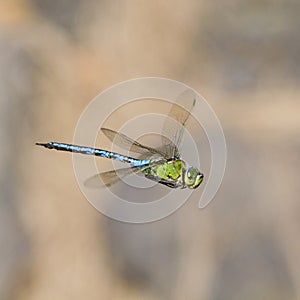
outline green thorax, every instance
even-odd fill
[[[150,175],[156,177],[158,177],[165,180],[177,180],[182,178],[183,169],[186,167],[184,162],[181,160],[173,160],[161,164],[157,164],[152,166],[148,168],[143,171],[145,175]]]

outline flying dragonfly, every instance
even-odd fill
[[[125,150],[137,154],[137,158],[106,150],[56,142],[40,143],[36,143],[36,145],[55,150],[98,156],[115,160],[120,161],[129,165],[128,167],[104,172],[95,175],[86,180],[85,185],[89,187],[93,187],[110,186],[120,181],[120,179],[133,174],[141,175],[148,179],[156,182],[171,188],[185,188],[194,189],[198,187],[203,180],[204,176],[196,167],[188,165],[181,157],[179,149],[186,124],[196,103],[196,99],[192,90],[187,90],[178,97],[177,102],[173,104],[164,123],[161,141],[162,141],[161,147],[154,148],[141,144],[122,133],[106,128],[100,128],[104,134],[111,142]]]

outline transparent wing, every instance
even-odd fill
[[[126,150],[137,153],[142,154],[142,157],[145,159],[156,154],[165,157],[166,155],[167,154],[163,152],[158,149],[156,149],[143,145],[123,134],[107,128],[101,128],[102,131],[109,140],[113,143]]]
[[[178,97],[177,102],[173,104],[171,108],[167,118],[164,124],[162,135],[162,139],[163,147],[159,150],[167,154],[166,155],[170,158],[180,158],[179,148],[182,138],[185,126],[187,122],[196,103],[196,95],[191,89],[187,89],[182,93]]]
[[[132,174],[136,174],[142,171],[144,169],[137,167],[129,167],[127,168],[123,168],[115,170],[108,171],[97,174],[87,179],[84,183],[85,186],[91,188],[98,188],[106,186],[110,186],[116,183],[121,179]]]

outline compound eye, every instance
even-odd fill
[[[196,188],[200,185],[203,180],[203,175],[197,168],[191,167],[187,169],[186,174],[186,183],[187,187],[192,188],[190,189],[194,189]]]
[[[197,175],[199,173],[198,170],[193,167],[189,167],[191,168],[188,168],[187,173],[187,177],[190,179],[194,179]]]

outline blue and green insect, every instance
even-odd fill
[[[162,147],[154,148],[142,144],[130,138],[122,133],[106,128],[101,128],[101,130],[110,141],[125,150],[138,154],[137,158],[124,155],[106,150],[57,142],[39,143],[35,143],[37,145],[52,149],[102,157],[120,161],[129,165],[128,167],[104,172],[94,175],[84,183],[88,186],[110,186],[120,181],[120,179],[133,174],[138,174],[143,176],[148,179],[164,185],[171,188],[187,188],[194,189],[198,187],[203,180],[204,176],[196,167],[188,165],[181,157],[179,150],[179,146],[182,140],[184,129],[194,107],[196,103],[196,98],[192,96],[191,90],[187,90],[181,94],[177,102],[173,104],[164,125],[162,136]]]

